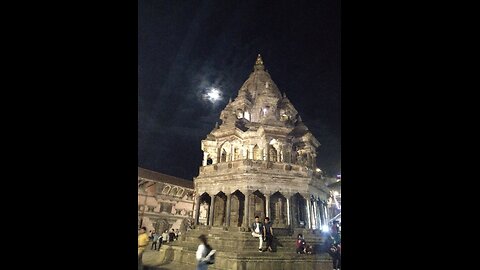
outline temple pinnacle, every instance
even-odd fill
[[[260,54],[258,54],[256,61],[256,63],[254,64],[259,65],[263,65],[264,64]]]
[[[264,65],[264,63],[260,54],[258,54],[254,67],[255,70],[265,70]]]

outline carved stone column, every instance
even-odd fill
[[[213,226],[214,212],[214,201],[215,195],[211,195],[211,201],[209,211],[209,218],[208,225]]]
[[[309,197],[307,195],[306,204],[307,220],[307,228],[311,229],[312,228],[311,215],[310,208],[311,210],[311,202]]]
[[[250,225],[249,222],[249,195],[250,195],[248,191],[245,191],[244,193],[245,197],[244,206],[244,215],[243,224],[242,224],[244,228],[248,229]]]
[[[325,220],[325,216],[322,203],[320,199],[318,202],[317,200],[317,204],[319,208],[321,222],[322,227],[321,227],[323,230],[323,225],[327,224],[326,223]]]
[[[287,206],[286,204],[287,212],[287,225],[291,225],[291,218],[290,201],[290,197],[292,196],[288,195],[286,197],[286,202]]]
[[[328,211],[327,206],[323,206],[325,210],[325,211],[326,224],[328,224],[329,220],[329,215]]]
[[[226,208],[226,220],[225,224],[226,226],[230,226],[230,221],[231,205],[231,194],[227,194],[226,197],[227,197]]]
[[[202,165],[205,166],[207,165],[208,152],[204,152],[203,155],[203,160]]]
[[[195,203],[194,220],[195,220],[194,224],[197,225],[199,224],[200,205],[200,197],[198,194],[195,199]]]
[[[265,216],[270,218],[270,194],[265,194],[265,199],[266,197],[265,203],[266,209],[265,207],[266,211]]]

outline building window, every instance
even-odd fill
[[[255,147],[253,149],[253,160],[263,160],[263,155],[262,150],[257,146],[259,145],[255,145]]]
[[[227,160],[227,153],[224,148],[223,150],[222,148],[221,158],[221,162],[226,162]]]

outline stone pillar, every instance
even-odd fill
[[[311,215],[310,210],[311,206],[311,202],[309,197],[307,195],[306,204],[307,220],[307,228],[311,229],[312,228]]]
[[[218,162],[218,155],[214,154],[211,156],[212,162],[212,164],[217,164]]]
[[[209,218],[208,225],[213,226],[213,222],[214,208],[214,201],[215,195],[211,195],[211,201],[209,211]]]
[[[194,217],[195,221],[194,224],[197,225],[199,224],[200,205],[200,197],[198,194],[195,199],[195,206]]]
[[[235,157],[234,156],[234,147],[232,143],[231,146],[230,153],[230,157],[229,161],[234,161]]]
[[[286,200],[287,216],[287,225],[291,225],[291,218],[290,201],[290,196],[288,195],[286,196]]]
[[[253,150],[254,146],[252,145],[249,146],[248,155],[248,159],[254,160],[253,159]]]
[[[202,166],[206,166],[207,164],[208,152],[204,152],[203,155],[203,159]]]
[[[230,226],[230,221],[231,205],[231,194],[227,194],[226,211],[226,226]]]
[[[314,201],[313,203],[311,199],[309,199],[311,207],[310,211],[311,213],[312,226],[311,227],[312,229],[316,228],[315,210],[315,206]]]
[[[266,211],[265,215],[270,218],[270,194],[265,194],[265,199],[266,197],[265,203]]]
[[[315,214],[317,222],[317,229],[321,229],[322,226],[322,222],[320,214],[320,209],[318,205],[318,201],[316,198],[314,201],[315,210]]]
[[[322,202],[320,199],[317,203],[319,207],[321,220],[322,220],[322,228],[323,230],[323,225],[327,224],[326,223],[325,220],[325,216]]]
[[[244,206],[244,216],[243,227],[247,229],[248,229],[250,225],[249,222],[249,192],[247,191],[244,192],[245,197]]]
[[[325,222],[328,226],[329,218],[328,211],[327,207],[322,204],[323,208],[324,208],[325,218]]]
[[[265,149],[266,155],[266,160],[268,161],[272,161],[270,155],[270,151],[271,145],[269,144],[267,144]]]
[[[315,198],[313,201],[313,209],[314,225],[315,229],[318,229],[319,227],[318,211],[316,210],[318,210]]]

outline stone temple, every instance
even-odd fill
[[[332,269],[328,254],[309,255],[297,255],[295,251],[295,241],[297,233],[302,233],[309,244],[320,246],[323,240],[321,230],[329,221],[327,202],[330,196],[330,192],[316,165],[316,152],[320,144],[303,122],[297,111],[286,95],[281,92],[266,70],[262,58],[258,55],[252,73],[240,88],[237,97],[229,102],[220,114],[221,121],[202,141],[203,160],[198,176],[194,178],[195,202],[193,217],[195,228],[183,234],[180,241],[162,247],[158,260],[163,263],[174,261],[186,264],[195,264],[195,252],[198,244],[197,237],[201,234],[206,234],[211,245],[218,251],[215,264],[211,269]],[[255,216],[270,218],[274,228],[276,252],[270,253],[258,253],[258,239],[251,236],[249,227],[254,221]]]

